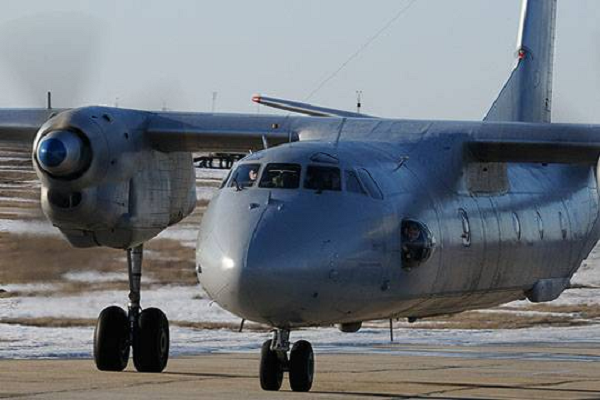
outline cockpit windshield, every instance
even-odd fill
[[[316,190],[320,192],[325,191],[341,191],[341,180],[339,168],[334,167],[314,166],[308,166],[306,177],[304,184],[304,188],[309,189]]]
[[[300,164],[274,163],[270,163],[266,167],[262,175],[259,185],[260,188],[293,189],[297,189],[299,187],[301,168]]]
[[[238,166],[234,173],[233,173],[228,186],[231,187],[235,187],[241,189],[254,186],[258,176],[260,168],[260,164],[243,164]]]

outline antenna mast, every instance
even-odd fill
[[[217,91],[213,91],[212,94],[212,99],[211,112],[214,113],[216,109],[216,104],[218,93]]]

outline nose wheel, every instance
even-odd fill
[[[133,349],[133,359],[136,370],[140,372],[162,372],[167,364],[169,353],[169,325],[165,314],[157,308],[149,308],[142,311],[140,306],[141,290],[141,270],[143,249],[141,245],[135,248],[127,250],[128,270],[130,291],[129,295],[130,303],[127,312],[118,306],[111,306],[104,309],[99,316],[94,335],[94,359],[98,369],[104,371],[121,371],[125,369],[129,360],[130,349]]]
[[[261,351],[260,372],[260,382],[262,390],[271,391],[278,391],[281,387],[283,380],[284,373],[288,371],[291,390],[298,392],[309,392],[312,386],[314,375],[314,355],[312,347],[308,341],[302,340],[295,343],[290,352],[289,334],[289,330],[278,329],[274,331],[274,338],[263,343]],[[289,359],[287,354],[289,350]]]

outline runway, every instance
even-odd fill
[[[401,350],[396,346],[387,354],[384,346],[379,353],[359,354],[316,354],[316,380],[310,395],[291,392],[286,379],[281,392],[265,392],[260,389],[258,381],[258,353],[211,354],[171,359],[165,372],[160,374],[142,374],[134,372],[131,364],[123,373],[109,373],[96,371],[92,360],[0,360],[0,398],[67,399],[148,399],[152,398],[189,399],[208,398],[212,399],[319,398],[359,399],[414,398],[459,399],[600,399],[600,348],[579,344],[566,346],[541,346],[461,347],[402,346]]]

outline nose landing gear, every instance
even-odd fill
[[[273,338],[264,342],[261,350],[260,373],[260,382],[262,390],[272,391],[276,391],[280,389],[282,384],[284,372],[289,372],[290,387],[293,391],[302,392],[308,392],[312,387],[314,375],[314,355],[311,344],[307,341],[301,340],[295,343],[290,352],[290,346],[289,337],[290,331],[286,329],[275,329]],[[288,350],[290,354],[288,359]]]
[[[162,372],[167,364],[169,352],[169,330],[168,321],[164,313],[156,308],[141,309],[140,303],[142,258],[143,246],[142,245],[127,250],[128,272],[130,291],[128,312],[117,306],[109,306],[101,312],[97,322],[94,337],[94,359],[98,369],[104,371],[121,371],[126,368],[131,347],[133,349],[133,359],[136,370],[140,372]]]

